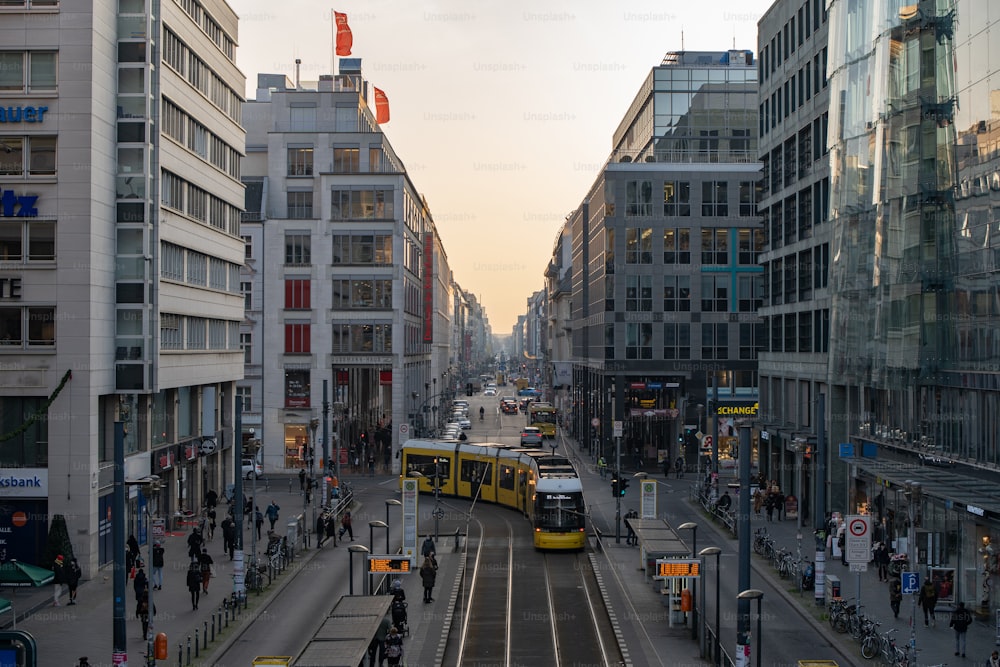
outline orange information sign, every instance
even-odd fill
[[[695,559],[657,559],[656,564],[656,572],[653,579],[662,579],[674,577],[700,577],[700,561]]]

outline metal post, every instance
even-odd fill
[[[738,530],[739,546],[739,590],[744,591],[750,588],[751,539],[750,528],[750,491],[752,435],[750,423],[744,423],[739,426],[739,466],[740,480]],[[737,667],[745,664],[746,650],[750,643],[750,600],[746,598],[738,598],[738,618],[736,663]]]
[[[621,531],[621,497],[619,492],[615,497],[616,505],[616,510],[615,519],[616,525],[615,538],[616,544],[620,543]],[[622,479],[621,472],[621,436],[615,436],[616,450],[616,467],[615,476],[619,481]]]
[[[234,557],[233,590],[237,600],[242,598],[246,595],[245,580],[244,541],[243,532],[244,507],[243,496],[244,498],[242,467],[243,449],[242,424],[242,417],[243,401],[242,396],[235,396],[236,410],[234,425],[234,455],[238,465],[235,469],[234,490],[231,506],[233,507],[234,535],[235,545],[232,545]]]
[[[439,464],[439,459],[435,456],[434,463],[434,488],[435,506],[433,514],[434,514],[434,537],[435,545],[439,539],[440,492],[439,483],[440,479]]]
[[[715,667],[721,667],[721,618],[720,573],[720,559],[721,551],[716,554],[716,608],[715,631]]]
[[[815,482],[814,525],[815,531],[814,598],[817,606],[825,606],[825,571],[826,523],[825,497],[826,487],[826,448],[825,425],[825,395],[820,392],[817,402],[817,413],[816,417],[817,449],[815,459]]]
[[[127,664],[126,611],[125,607],[126,591],[126,576],[124,558],[126,541],[125,534],[125,446],[124,441],[125,435],[123,422],[114,422],[114,455],[112,528],[114,552],[113,587],[113,651],[112,664]]]
[[[326,477],[328,471],[332,469],[329,457],[329,423],[328,421],[330,405],[328,399],[328,382],[324,378],[323,383],[322,424],[323,426],[323,441],[322,452],[324,467],[321,482],[322,486],[321,495],[321,506],[325,508],[329,501],[329,491]],[[319,536],[318,540],[321,540],[323,536]],[[317,525],[314,519],[313,526]]]
[[[757,646],[756,667],[761,667],[762,661],[762,648],[763,644],[762,639],[762,600],[763,596],[761,595],[757,600]]]

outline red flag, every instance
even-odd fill
[[[386,95],[381,89],[374,87],[376,114],[376,119],[379,124],[383,124],[389,122],[390,118],[389,102]]]
[[[337,28],[336,37],[336,48],[335,52],[337,56],[350,56],[353,43],[353,37],[346,14],[334,11],[334,15]]]

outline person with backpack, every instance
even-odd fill
[[[959,601],[956,609],[952,612],[949,626],[953,628],[955,632],[955,656],[965,657],[966,651],[966,635],[968,628],[973,623],[973,618],[971,614],[965,606],[966,603]]]
[[[926,579],[920,589],[918,598],[918,602],[923,611],[924,616],[925,626],[935,622],[935,609],[938,598],[938,594],[933,581],[929,579]]]
[[[145,590],[137,601],[136,615],[142,625],[142,638],[144,639],[148,638],[150,613],[149,594],[148,590]],[[155,614],[155,610],[151,613]]]
[[[267,518],[270,523],[270,530],[273,531],[275,524],[279,517],[279,512],[280,508],[273,499],[265,511]]]
[[[76,599],[79,582],[82,577],[82,571],[77,559],[73,557],[64,572],[65,582],[68,588],[69,594],[69,598],[68,605],[76,605]]]
[[[889,588],[890,604],[895,619],[899,617],[900,605],[903,597],[901,579],[897,576],[890,576]]]
[[[150,585],[157,590],[162,590],[162,585],[165,549],[161,542],[157,541],[153,544],[152,556],[152,560],[150,578]]]
[[[385,656],[390,667],[398,666],[401,662],[403,655],[403,644],[402,639],[397,628],[394,626],[390,628],[389,633],[384,642],[385,650]]]

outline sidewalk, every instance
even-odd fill
[[[923,613],[919,606],[911,604],[917,595],[905,596],[901,605],[899,618],[894,618],[889,603],[888,583],[879,581],[876,566],[872,563],[864,573],[853,573],[826,549],[825,574],[837,577],[841,585],[841,596],[863,606],[863,613],[881,623],[879,631],[884,632],[892,628],[898,629],[895,635],[899,646],[909,643],[911,611],[916,613],[915,642],[917,650],[916,664],[921,666],[947,663],[951,667],[984,665],[993,650],[998,649],[992,616],[988,621],[977,619],[967,632],[966,658],[954,655],[954,631],[947,626],[954,605],[939,604],[936,611],[936,624],[929,626],[923,626]],[[800,545],[797,534],[801,531],[801,554],[804,560],[815,561],[816,551],[812,519],[805,521],[800,531],[796,518],[768,521],[764,512],[756,516],[751,509],[751,537],[757,529],[763,527],[774,540],[776,546],[787,549],[797,556]],[[830,637],[835,637],[845,652],[855,656],[860,664],[867,662],[860,654],[860,645],[847,634],[838,634],[830,627],[825,615],[825,608],[816,607],[812,590],[804,591],[800,597],[798,591],[798,582],[783,580],[782,591],[790,591],[787,597],[796,601],[815,618],[821,621]],[[756,554],[752,554],[752,568],[759,575],[766,576],[777,582],[782,581],[771,564]],[[927,569],[921,566],[920,573],[922,583]],[[725,531],[720,524],[714,523],[715,528]]]
[[[67,606],[68,596],[64,593],[59,607],[53,606],[53,586],[19,590],[13,596],[8,588],[1,595],[12,600],[17,617],[16,629],[27,631],[35,637],[38,645],[38,667],[68,667],[76,664],[80,656],[87,656],[92,666],[111,665],[112,646],[113,592],[112,571],[109,566],[80,583],[76,606]],[[178,665],[178,645],[182,644],[185,657],[190,636],[192,660],[196,662],[194,644],[195,632],[203,645],[206,628],[212,639],[212,622],[221,604],[232,592],[232,562],[224,551],[221,529],[216,527],[214,538],[207,543],[208,553],[214,558],[216,575],[210,582],[208,593],[201,594],[197,610],[193,610],[185,579],[189,563],[187,539],[190,532],[168,532],[164,539],[165,555],[162,590],[152,590],[152,601],[156,609],[154,632],[166,632],[168,639],[168,659],[158,664]],[[257,481],[257,499],[262,511],[272,499],[281,507],[280,516],[275,528],[283,534],[287,520],[303,511],[303,497],[299,495],[297,478],[271,475],[269,484],[262,479]],[[144,664],[147,643],[135,614],[136,601],[132,579],[126,581],[126,631],[128,656],[132,665]],[[262,592],[249,594],[249,607],[242,615],[257,613],[318,550],[312,548],[297,554],[290,570],[279,576]],[[257,542],[258,553],[266,546],[268,523],[266,519],[262,531],[263,540]],[[251,546],[249,531],[244,527],[244,550],[249,557]],[[208,643],[208,652],[218,649],[221,629],[215,629],[216,641]],[[12,615],[1,616],[3,630],[12,628]],[[150,575],[148,545],[142,545],[142,556]],[[220,524],[228,508],[221,503],[217,508]],[[233,625],[240,622],[230,618],[228,636],[234,635]],[[252,495],[252,483],[245,487],[248,498]]]

